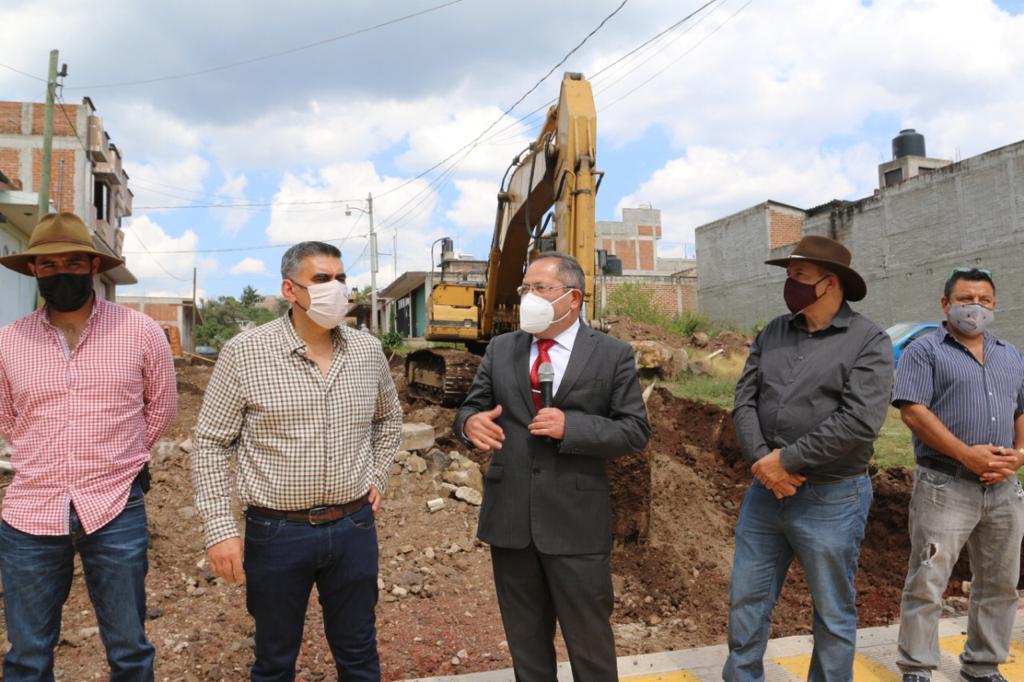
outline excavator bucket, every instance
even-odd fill
[[[415,351],[406,356],[406,379],[410,396],[447,407],[454,407],[460,405],[468,393],[480,362],[480,357],[469,352],[447,348],[434,348]]]

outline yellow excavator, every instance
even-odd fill
[[[427,341],[464,343],[467,350],[434,347],[413,352],[406,357],[406,376],[410,395],[444,405],[458,405],[467,394],[486,343],[494,336],[517,329],[519,297],[515,291],[522,282],[529,257],[552,248],[577,258],[586,276],[585,318],[593,320],[594,311],[589,292],[593,292],[595,269],[595,199],[603,174],[596,169],[596,111],[590,83],[580,73],[565,73],[558,102],[549,109],[544,125],[535,141],[512,162],[500,186],[494,232],[484,281],[445,276],[445,261],[440,281],[433,285],[427,304]]]

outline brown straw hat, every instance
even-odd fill
[[[823,236],[810,235],[802,238],[789,257],[765,261],[765,264],[786,267],[794,260],[804,260],[813,262],[836,274],[843,284],[844,297],[850,301],[860,301],[866,296],[866,285],[862,277],[850,267],[851,255],[848,249],[838,242]]]
[[[123,264],[123,260],[101,252],[94,248],[88,229],[82,220],[72,212],[49,213],[43,217],[33,230],[29,243],[29,248],[24,252],[0,258],[0,265],[25,275],[33,276],[27,266],[36,256],[75,253],[84,253],[100,258],[99,272],[103,272]]]

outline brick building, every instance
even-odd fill
[[[121,152],[110,141],[90,99],[85,97],[81,104],[55,104],[50,193],[50,211],[71,211],[79,215],[91,229],[94,246],[99,250],[120,257],[123,242],[122,219],[131,214],[132,194],[128,186],[128,175],[123,171]],[[26,249],[31,232],[40,217],[37,210],[42,164],[42,141],[45,107],[42,103],[19,102],[0,102],[0,173],[5,178],[0,185],[0,253],[15,253]],[[5,269],[0,269],[0,289],[15,294],[0,298],[0,324],[4,324],[32,311],[35,306],[35,285],[29,280]],[[124,265],[97,276],[96,291],[106,299],[115,300],[115,285],[135,284],[137,280]]]
[[[180,355],[183,350],[191,350],[193,338],[192,315],[193,301],[189,298],[155,297],[123,297],[118,297],[118,303],[143,313],[158,323],[165,333],[174,355]],[[202,325],[202,320],[198,310],[196,310],[196,323]]]
[[[954,266],[971,265],[991,269],[997,286],[999,304],[994,325],[996,333],[1017,344],[1024,343],[1024,309],[1017,294],[1024,284],[1024,140],[955,163],[926,156],[922,136],[915,154],[897,150],[899,138],[918,136],[912,131],[903,131],[893,144],[894,159],[879,166],[879,188],[870,196],[854,201],[833,200],[812,208],[802,209],[770,200],[697,228],[697,251],[700,261],[699,298],[702,311],[714,319],[729,320],[745,328],[786,312],[781,293],[786,272],[780,268],[764,265],[765,259],[786,257],[803,234],[824,235],[842,242],[852,252],[853,264],[867,282],[868,297],[852,306],[885,328],[900,321],[937,320],[941,315],[939,304],[943,285]]]
[[[595,279],[595,302],[599,310],[606,308],[609,295],[624,284],[634,284],[650,291],[652,299],[663,312],[670,315],[678,315],[688,311],[696,311],[698,306],[696,260],[681,258],[658,258],[657,253],[657,242],[662,238],[661,210],[652,208],[623,208],[623,221],[597,221],[595,242],[598,250],[604,252],[607,264]],[[613,256],[619,260],[621,271],[614,263]]]

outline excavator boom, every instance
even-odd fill
[[[494,231],[488,258],[485,285],[477,286],[445,280],[443,263],[441,282],[432,288],[428,305],[427,340],[464,342],[470,351],[481,352],[491,337],[517,329],[519,297],[515,291],[521,283],[530,255],[553,249],[576,257],[585,273],[587,293],[593,291],[595,260],[595,200],[601,174],[596,168],[596,112],[590,83],[579,73],[565,73],[557,104],[551,107],[537,139],[513,161],[507,182],[499,189]],[[444,404],[458,404],[466,396],[475,368],[470,354],[452,349],[434,348],[409,353],[406,362],[407,378],[411,395]],[[584,306],[587,319],[593,319],[593,307],[588,296]],[[554,217],[551,231],[546,217]],[[468,381],[464,377],[471,368]]]

